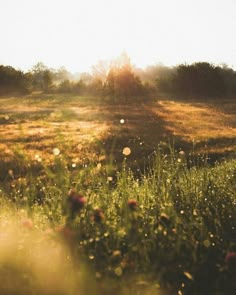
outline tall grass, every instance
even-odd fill
[[[10,236],[18,255],[21,259],[16,268],[15,260],[1,260],[0,275],[5,278],[4,294],[12,294],[12,282],[16,282],[15,294],[76,294],[79,289],[82,294],[164,294],[187,294],[230,294],[236,290],[234,279],[236,269],[224,262],[227,253],[236,251],[236,161],[232,160],[209,166],[206,157],[186,156],[183,151],[177,152],[172,149],[166,154],[162,148],[158,147],[142,175],[138,177],[126,164],[125,158],[122,168],[117,172],[98,161],[74,168],[62,155],[57,155],[51,164],[28,160],[22,151],[15,155],[14,169],[9,169],[2,179],[0,191],[1,209],[1,236],[9,232],[7,224],[14,224],[13,229],[19,234]],[[37,276],[38,263],[41,254],[30,255],[36,251],[34,242],[26,240],[32,237],[42,248],[42,252],[49,253],[46,258],[47,263],[41,269],[53,278],[46,289],[42,289],[43,276]],[[49,267],[51,263],[54,268],[65,265],[65,270],[59,273]],[[19,238],[24,249],[22,256],[17,249]],[[68,192],[72,187],[75,198],[71,204],[71,192],[68,198]],[[75,202],[82,200],[81,204],[73,209]],[[46,244],[41,240],[45,235],[48,231]],[[27,289],[21,276],[27,277]],[[54,265],[52,259],[56,260],[62,259]]]

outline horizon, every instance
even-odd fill
[[[95,66],[101,62],[107,62],[112,65],[112,60],[107,60],[103,59],[97,61],[86,69],[81,71],[77,70],[72,70],[68,68],[68,67],[64,65],[50,66],[42,61],[39,61],[27,68],[23,68],[10,64],[6,64],[0,63],[0,65],[6,66],[10,66],[25,73],[30,72],[34,66],[38,64],[38,63],[42,63],[44,65],[50,70],[58,70],[61,68],[65,68],[70,74],[74,75],[81,74],[85,73],[92,74],[93,68]],[[236,66],[230,65],[224,62],[218,63],[211,62],[206,60],[201,60],[189,62],[181,62],[177,64],[173,65],[168,65],[161,62],[157,62],[152,64],[150,64],[143,66],[138,66],[132,62],[131,58],[131,63],[134,68],[139,70],[140,69],[144,71],[150,67],[163,67],[174,68],[179,66],[180,65],[184,64],[191,65],[191,64],[205,62],[210,64],[214,66],[220,66],[218,67],[226,66],[236,71]]]
[[[0,64],[12,66],[27,72],[38,62],[42,62],[50,68],[59,68],[63,66],[72,73],[90,72],[92,67],[102,60],[112,60],[125,51],[131,59],[132,64],[139,68],[160,64],[171,67],[184,63],[191,64],[195,62],[208,62],[215,65],[225,64],[234,69],[236,68],[236,44],[232,38],[236,33],[236,21],[234,14],[236,3],[232,0],[219,0],[197,1],[181,0],[177,2],[173,0],[161,1],[157,0],[139,1],[132,0],[128,1],[122,0],[118,2],[109,0],[92,1],[56,0],[47,1],[25,0],[20,1],[12,0],[5,2],[0,0],[0,7],[2,14],[0,21],[1,44],[0,53]]]

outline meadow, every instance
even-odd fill
[[[236,160],[235,156],[236,138],[236,103],[232,99],[212,100],[187,100],[161,96],[155,100],[112,104],[99,97],[35,93],[27,96],[0,97],[0,209],[0,294],[194,294],[235,294],[236,254]]]

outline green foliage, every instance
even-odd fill
[[[219,68],[209,64],[210,63],[202,62],[201,63],[197,63],[190,65],[181,65],[177,67],[177,71],[176,75],[173,80],[174,88],[177,92],[182,93],[188,95],[196,95],[200,96],[204,95],[209,96],[220,96],[225,94],[224,82],[220,74]]]
[[[164,76],[160,75],[157,80],[157,86],[160,91],[169,92],[183,95],[193,97],[221,97],[226,95],[230,96],[235,95],[236,87],[236,75],[234,71],[226,66],[221,67],[219,66],[215,66],[209,63],[205,62],[198,62],[190,65],[186,64],[182,64],[172,69],[172,74],[167,76],[165,74]]]
[[[13,93],[25,93],[34,91],[66,93],[87,94],[108,98],[112,102],[129,102],[135,100],[141,100],[150,98],[160,92],[168,92],[173,94],[182,95],[189,97],[214,97],[218,98],[224,96],[234,97],[236,93],[236,72],[226,65],[216,66],[207,62],[199,62],[191,64],[182,64],[172,68],[161,65],[150,66],[145,69],[137,69],[131,65],[130,61],[127,55],[123,53],[118,59],[111,62],[101,62],[94,66],[92,74],[84,73],[73,75],[63,67],[57,70],[49,68],[41,62],[37,63],[28,73],[24,73],[9,66],[0,66],[0,94]]]
[[[19,70],[15,70],[13,67],[0,65],[0,95],[6,94],[9,93],[19,93],[24,94],[28,93],[28,92],[30,88],[31,77],[29,74],[25,74],[21,71]]]
[[[68,93],[79,94],[83,94],[87,92],[87,87],[83,81],[81,80],[80,80],[77,82],[72,82],[69,80],[64,80],[56,87],[55,92],[60,93]]]
[[[33,88],[34,90],[38,90],[46,92],[48,92],[53,85],[52,74],[52,73],[44,64],[39,62],[32,68],[32,82]]]
[[[115,284],[117,291],[113,288],[113,293],[120,294],[119,286],[125,286],[124,280],[134,280],[133,273],[136,277],[143,276],[146,285],[151,286],[154,281],[174,294],[226,294],[227,286],[233,286],[233,278],[224,260],[226,253],[235,250],[236,244],[235,223],[236,209],[235,197],[236,187],[236,160],[209,166],[205,157],[197,158],[193,155],[186,156],[183,151],[179,153],[171,149],[169,153],[165,153],[160,146],[150,161],[145,173],[140,178],[135,178],[133,172],[124,164],[122,169],[111,176],[106,166],[91,162],[84,167],[72,168],[65,158],[59,155],[55,156],[54,161],[49,165],[29,161],[23,154],[17,154],[15,164],[19,160],[20,173],[8,172],[8,176],[1,182],[1,200],[9,199],[19,208],[25,208],[33,219],[40,213],[44,220],[48,220],[55,235],[57,225],[62,225],[59,235],[71,251],[69,255],[75,265],[85,262],[90,270],[90,277],[97,281],[97,287],[103,295],[110,286],[109,279]],[[67,198],[67,193],[70,188],[74,189]],[[135,290],[135,286],[131,285],[130,290]],[[44,227],[40,223],[35,226]],[[25,164],[27,169],[22,169]]]

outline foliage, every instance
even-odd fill
[[[134,74],[132,70],[130,65],[126,64],[119,68],[111,68],[107,76],[104,87],[105,89],[105,93],[109,96],[114,100],[121,100],[128,101],[130,98],[141,97],[145,95],[145,90],[143,85],[139,77]]]
[[[150,66],[145,69],[138,69],[131,65],[130,60],[127,54],[123,54],[118,58],[110,62],[105,61],[101,61],[92,68],[92,74],[86,73],[77,74],[73,75],[63,67],[56,70],[50,69],[41,62],[37,63],[30,71],[26,73],[9,66],[0,66],[0,94],[18,92],[23,93],[35,91],[50,92],[87,94],[96,95],[107,98],[113,102],[128,102],[134,100],[146,99],[161,92],[168,92],[173,94],[182,95],[189,97],[213,97],[218,98],[223,96],[234,97],[236,93],[236,72],[226,65],[216,66],[207,62],[199,62],[191,64],[182,64],[172,68],[161,65]]]
[[[52,72],[42,63],[37,63],[32,69],[32,81],[33,89],[36,90],[40,90],[46,92],[48,92],[52,86],[53,84],[52,76]]]
[[[187,96],[196,97],[221,97],[226,95],[230,96],[235,95],[236,87],[236,75],[234,71],[226,66],[221,67],[219,66],[215,66],[209,63],[205,62],[198,62],[190,65],[182,64],[173,69],[172,75],[158,78],[157,83],[158,87],[160,91],[170,92]]]
[[[85,83],[81,80],[77,82],[73,82],[69,80],[64,80],[58,85],[55,91],[58,93],[67,93],[82,94],[86,92],[86,87]]]
[[[6,66],[0,65],[0,95],[10,93],[19,93],[24,94],[28,92],[30,88],[31,76],[28,74],[24,74],[21,70],[17,70],[10,66]]]
[[[43,230],[51,224],[51,240],[57,238],[66,244],[70,252],[65,255],[76,266],[84,262],[88,267],[90,280],[94,281],[100,294],[120,294],[123,287],[130,283],[128,294],[136,294],[139,284],[150,294],[156,294],[158,288],[166,289],[172,294],[228,294],[229,287],[234,292],[234,254],[236,247],[235,221],[236,211],[235,197],[236,185],[236,164],[235,160],[209,166],[205,157],[196,158],[194,154],[187,155],[182,151],[178,152],[171,149],[167,154],[166,145],[162,144],[154,154],[144,174],[136,178],[131,170],[127,167],[125,159],[121,170],[111,175],[110,168],[98,162],[87,164],[85,168],[72,169],[70,163],[61,155],[55,155],[54,161],[50,165],[35,161],[31,162],[22,155],[17,157],[21,173],[10,171],[1,185],[1,203],[11,200],[13,207],[25,210],[33,220],[35,229],[39,228]],[[6,274],[6,265],[2,264],[1,273]],[[14,282],[13,272],[7,273]],[[29,221],[24,223],[27,227],[32,225]],[[35,287],[33,276],[30,283]],[[68,188],[74,189],[67,195]],[[26,276],[30,275],[27,270],[24,270]],[[147,291],[154,286],[154,291]],[[24,164],[28,169],[23,169]]]

